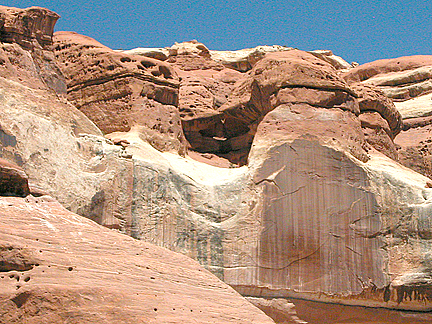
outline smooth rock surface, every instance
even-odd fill
[[[274,322],[232,289],[191,259],[163,248],[157,247],[105,228],[89,220],[65,210],[60,204],[50,197],[32,198],[0,198],[0,217],[2,225],[0,229],[0,323],[187,323],[272,323]]]
[[[316,50],[308,52],[319,58],[329,63],[334,67],[339,70],[348,70],[352,68],[353,66],[347,62],[341,57],[333,54],[333,52],[329,50]]]
[[[284,299],[278,298],[268,299],[249,297],[248,300],[261,309],[268,315],[274,319],[277,324],[295,324],[299,323],[306,324],[344,324],[348,323],[357,324],[423,324],[430,323],[432,316],[429,311],[423,313],[404,311],[399,311],[388,309],[381,309],[364,307],[346,306],[338,304],[326,303],[318,303],[305,300],[295,299]]]

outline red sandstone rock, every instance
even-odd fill
[[[0,38],[0,42],[13,43],[17,43],[26,49],[32,49],[37,46],[46,47],[52,44],[52,36],[55,23],[61,17],[54,12],[44,8],[34,7],[22,9],[0,6],[0,27],[1,31]]]
[[[401,119],[403,119],[403,131],[396,137],[395,141],[398,147],[398,153],[401,163],[429,177],[432,175],[431,152],[427,142],[432,120],[430,116],[432,106],[430,102],[432,87],[432,55],[420,55],[377,61],[368,63],[353,69],[345,74],[345,78],[350,82],[355,81],[362,81],[363,86],[370,90],[372,85],[376,86],[387,96],[395,100],[395,107],[386,104],[381,93],[377,98],[377,91],[371,97],[368,93],[367,98],[375,98],[377,108],[385,108],[386,115],[382,113],[384,109],[375,109],[388,121],[391,128],[396,130],[392,136],[398,135]],[[375,147],[390,147],[390,141],[379,135],[374,131],[374,136]],[[387,150],[387,156],[395,155],[392,147],[393,154]],[[365,100],[370,105],[371,99]],[[395,114],[395,108],[400,114]]]
[[[0,296],[0,323],[133,323],[256,323],[273,323],[273,321],[196,262],[184,256],[153,245],[135,240],[125,235],[104,228],[89,220],[65,210],[60,204],[50,197],[24,199],[23,198],[0,198]]]
[[[64,84],[64,79],[54,61],[54,56],[51,50],[53,29],[59,15],[49,10],[37,7],[33,7],[25,9],[11,8],[0,6],[0,72],[2,76],[24,84],[33,88],[46,89],[47,87],[58,93],[66,93],[66,88]]]
[[[429,324],[432,320],[432,314],[429,312],[420,313],[387,309],[370,308],[366,307],[347,306],[339,304],[321,303],[298,299],[289,299],[275,298],[267,299],[250,297],[248,300],[265,312],[269,316],[278,324],[343,324],[347,323],[366,324]]]
[[[334,67],[311,54],[296,50],[269,53],[262,59],[256,63],[249,73],[238,80],[226,102],[216,110],[207,109],[204,113],[192,115],[183,122],[186,136],[192,147],[202,152],[214,152],[220,154],[231,152],[235,155],[229,158],[234,160],[241,165],[245,164],[250,146],[258,124],[267,113],[278,106],[285,103],[306,103],[327,108],[340,108],[359,113],[358,103],[355,99],[355,94],[344,80],[339,77]]]
[[[359,117],[364,134],[367,142],[372,145],[375,149],[396,161],[398,161],[398,154],[395,145],[393,141],[393,134],[389,127],[388,122],[377,112],[371,111],[367,111],[362,113]]]
[[[39,86],[30,88],[1,77],[0,143],[2,156],[21,165],[38,184],[48,184],[47,190],[70,208],[108,227],[119,229],[137,238],[165,246],[193,257],[245,295],[260,297],[297,297],[333,303],[430,311],[431,295],[431,260],[427,251],[431,250],[431,191],[427,179],[383,156],[368,144],[367,140],[385,153],[392,143],[381,141],[393,137],[400,126],[398,118],[384,97],[368,86],[357,91],[340,77],[334,66],[301,51],[268,54],[247,74],[225,69],[212,59],[206,47],[195,42],[176,46],[170,58],[185,87],[180,89],[179,106],[167,104],[179,81],[164,74],[164,63],[145,58],[141,69],[134,65],[131,56],[114,52],[83,36],[59,34],[64,40],[57,51],[66,72],[74,102],[84,106],[103,101],[102,110],[114,116],[123,102],[131,92],[137,104],[121,116],[128,122],[138,120],[144,105],[153,124],[138,123],[124,129],[112,118],[113,126],[130,131],[107,134],[117,145],[99,136],[99,130],[72,106],[49,91],[38,74]],[[71,300],[86,310],[97,304],[104,313],[128,317],[127,308],[120,309],[112,304],[132,305],[138,309],[153,296],[150,290],[145,291],[146,299],[131,296],[141,292],[136,282],[150,261],[146,254],[135,257],[127,252],[136,250],[111,236],[82,224],[76,216],[60,222],[47,209],[57,212],[57,207],[36,199],[30,206],[33,214],[26,217],[26,221],[49,237],[39,241],[28,236],[28,223],[20,222],[15,229],[27,234],[1,250],[8,260],[6,271],[15,266],[23,271],[32,271],[30,280],[14,271],[11,286],[1,285],[12,292],[1,309],[12,317],[58,296],[60,315]],[[164,125],[172,121],[167,105],[180,112],[191,146],[226,156],[244,165],[252,142],[249,164],[241,168],[215,168],[171,153],[156,151],[148,142],[165,151],[182,141],[167,142]],[[178,265],[183,260],[175,259],[175,274],[169,273],[169,284],[158,286],[143,280],[146,286],[165,293],[164,306],[182,282],[202,279],[195,271],[182,272]],[[14,42],[10,48],[19,49],[16,61],[27,63],[11,65],[17,72],[26,71],[24,83],[29,81],[29,70],[37,58]],[[321,305],[321,312],[333,321],[352,321],[352,315],[344,316]],[[194,293],[188,284],[187,308],[208,296],[205,292]],[[54,292],[32,287],[32,282],[49,282],[59,285]],[[69,280],[75,285],[87,284],[90,288],[71,292],[62,284]],[[83,268],[82,272],[68,278],[71,261]],[[14,245],[28,240],[36,249],[35,253]],[[163,276],[168,256],[162,255],[157,273]],[[416,71],[398,79],[409,80],[426,72]],[[175,321],[172,314],[164,315],[154,321]],[[87,245],[100,253],[88,259]],[[107,241],[116,243],[117,252],[106,248]],[[131,287],[127,303],[121,290]],[[106,273],[106,265],[123,273]],[[87,315],[66,313],[85,321]],[[114,252],[122,261],[111,263]],[[104,59],[97,65],[91,54]],[[30,294],[20,292],[27,283]],[[38,250],[48,256],[40,261]],[[16,291],[17,279],[24,285]],[[28,207],[18,203],[21,213]],[[180,272],[189,280],[175,277]],[[69,237],[73,244],[62,243]],[[57,275],[55,282],[47,274]],[[84,230],[78,234],[75,225]]]
[[[106,134],[119,131],[128,131],[135,126],[139,127],[143,137],[156,148],[163,151],[175,151],[181,154],[185,153],[186,145],[177,108],[178,102],[178,89],[179,85],[177,76],[173,69],[166,63],[155,59],[116,52],[88,37],[68,32],[57,32],[54,37],[56,57],[66,78],[68,90],[68,99],[85,114]]]
[[[391,73],[392,72],[397,72],[414,69],[425,66],[432,66],[432,55],[417,55],[415,56],[409,56],[392,59],[384,59],[364,64],[354,68],[345,74],[344,78],[352,82],[357,82],[364,81],[379,74]]]
[[[360,108],[360,111],[364,112],[373,111],[378,112],[387,122],[391,130],[388,134],[392,139],[401,131],[402,127],[402,116],[396,108],[391,99],[387,97],[377,88],[373,86],[365,84],[357,83],[351,85],[352,87],[357,93],[359,97],[358,99]]]
[[[396,137],[395,142],[399,146],[398,152],[400,163],[432,179],[432,123],[419,127],[412,127],[402,132]]]

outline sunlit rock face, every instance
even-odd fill
[[[0,71],[2,76],[23,84],[32,88],[40,88],[44,89],[48,88],[59,93],[65,93],[66,89],[63,76],[59,73],[59,69],[54,61],[54,55],[51,49],[52,43],[52,35],[55,24],[59,17],[56,13],[46,9],[37,7],[22,9],[0,6]]]
[[[363,84],[372,85],[378,87],[390,98],[394,100],[396,108],[402,116],[404,125],[403,130],[395,140],[398,150],[398,157],[403,165],[411,168],[416,171],[429,177],[432,177],[432,137],[431,132],[432,128],[432,103],[431,99],[432,83],[432,56],[428,55],[418,55],[415,56],[376,61],[359,66],[346,73],[345,78],[348,80],[353,80],[362,81]]]
[[[168,64],[155,59],[116,52],[88,37],[70,32],[57,32],[54,37],[54,51],[62,72],[65,76],[68,89],[67,98],[79,109],[85,114],[106,134],[119,131],[129,131],[133,127],[139,131],[142,137],[158,149],[164,151],[173,151],[185,155],[186,144],[177,107],[179,82],[176,73]]]
[[[0,44],[0,55],[6,55],[0,67],[1,72],[0,83],[0,157],[21,167],[27,174],[30,186],[29,191],[36,195],[48,193],[57,198],[65,207],[97,221],[102,224],[128,232],[131,226],[129,190],[132,185],[132,162],[124,157],[122,148],[108,143],[94,123],[65,99],[66,89],[64,78],[54,59],[52,48],[52,31],[58,15],[46,9],[38,8],[21,9],[0,7],[0,17],[3,38]]]
[[[312,53],[291,49],[264,50],[252,58],[246,55],[247,72],[222,60],[232,54],[218,53],[218,60],[205,45],[195,41],[176,44],[167,50],[127,53],[114,51],[83,35],[59,32],[54,39],[55,60],[49,45],[38,43],[47,55],[54,86],[44,81],[44,74],[33,74],[38,64],[33,52],[16,42],[1,44],[2,48],[16,48],[2,67],[4,73],[0,79],[0,145],[2,158],[21,167],[28,176],[30,193],[35,185],[49,193],[70,210],[134,237],[190,256],[244,295],[259,298],[298,298],[311,301],[373,307],[423,311],[431,310],[431,247],[432,183],[418,159],[415,163],[418,173],[396,162],[410,160],[405,147],[398,141],[415,129],[422,142],[428,144],[427,115],[398,105],[426,98],[427,93],[395,105],[383,86],[366,81],[386,70],[386,62],[370,71],[363,67],[351,68],[328,53]],[[413,65],[404,57],[403,71],[428,65],[426,57]],[[293,310],[287,305],[276,304],[259,303],[264,308]],[[390,61],[388,71],[396,74],[395,66]],[[298,321],[309,321],[302,311]],[[324,309],[323,314],[332,317],[332,312]],[[413,153],[420,154],[414,144]],[[351,318],[339,317],[340,322]],[[311,322],[320,320],[309,316]]]
[[[244,299],[230,287],[218,279],[195,261],[185,256],[145,242],[135,240],[127,236],[105,228],[83,217],[68,211],[50,196],[36,198],[29,196],[25,198],[0,197],[1,218],[0,242],[0,323],[63,323],[67,322],[86,323],[129,323],[133,322],[154,323],[174,323],[195,321],[201,323],[275,323]]]
[[[428,283],[429,261],[420,252],[430,247],[429,240],[420,229],[430,231],[427,225],[431,208],[431,190],[426,188],[428,179],[407,169],[369,147],[361,156],[362,130],[349,113],[334,109],[323,110],[305,105],[280,106],[267,115],[258,128],[250,156],[249,165],[255,184],[262,189],[257,215],[261,227],[256,251],[249,269],[255,274],[248,277],[246,268],[227,269],[225,279],[245,295],[275,297],[301,297],[309,299],[372,306],[385,305],[390,307],[429,309],[423,302],[429,298],[430,293],[420,282]],[[401,253],[406,256],[400,260]]]

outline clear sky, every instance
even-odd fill
[[[209,49],[222,50],[232,50],[263,45],[279,44],[298,48],[303,50],[328,49],[350,62],[355,61],[363,63],[379,59],[419,54],[432,54],[432,0],[362,0],[326,1],[320,0],[298,1],[287,0],[249,1],[238,0],[200,1],[160,0],[141,1],[87,0],[5,0],[2,5],[18,7],[43,6],[62,15],[56,26],[56,30],[70,30],[87,35],[114,49],[128,49],[136,47],[160,47],[171,46],[175,41],[179,42],[195,39],[205,44]]]

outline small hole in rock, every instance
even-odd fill
[[[73,269],[73,267],[68,267],[68,271],[72,271]]]
[[[154,308],[154,311],[157,311],[157,308]]]

